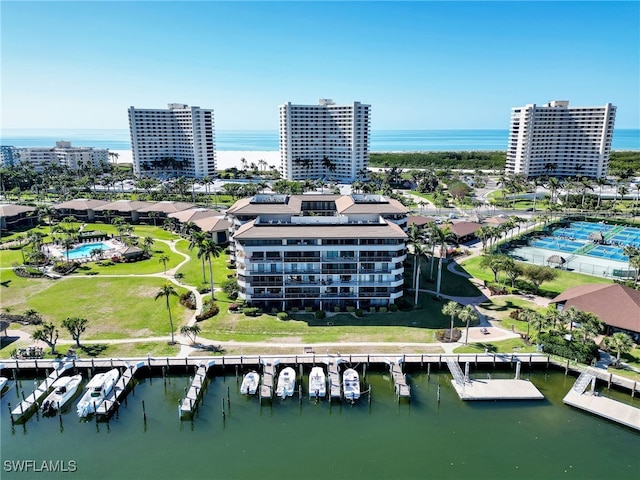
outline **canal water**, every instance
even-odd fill
[[[412,401],[397,403],[389,375],[383,371],[367,372],[366,383],[372,388],[371,402],[366,394],[354,405],[324,402],[316,403],[305,394],[309,371],[305,371],[302,402],[296,397],[260,404],[256,397],[246,397],[239,394],[239,378],[229,372],[211,378],[203,403],[192,421],[178,420],[178,403],[189,384],[189,376],[174,374],[165,383],[161,377],[141,378],[110,423],[78,420],[74,405],[59,418],[32,417],[26,424],[11,425],[7,402],[15,406],[18,400],[15,387],[2,397],[1,436],[2,479],[66,478],[85,479],[283,479],[294,478],[317,479],[543,479],[637,478],[640,471],[640,433],[561,404],[562,399],[576,379],[554,369],[523,373],[544,393],[545,401],[461,402],[450,383],[451,375],[445,370],[432,369],[429,377],[423,368],[408,373]],[[598,391],[640,407],[640,402],[627,393],[610,391],[600,384]],[[494,378],[513,378],[512,370],[489,370]],[[21,380],[26,395],[32,390],[32,380]],[[472,370],[472,376],[486,378],[488,372]],[[147,415],[144,420],[142,401]],[[17,472],[19,466],[28,471]]]

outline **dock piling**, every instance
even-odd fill
[[[141,403],[142,403],[143,419],[146,424],[146,415],[145,402],[143,399]]]
[[[437,402],[440,403],[440,388],[441,388],[439,384],[438,383],[437,394]]]

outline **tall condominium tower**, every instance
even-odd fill
[[[167,109],[138,109],[133,106],[129,108],[129,121],[133,158],[134,173],[138,176],[166,177],[183,176],[194,178],[201,178],[214,175],[216,171],[214,116],[213,110],[181,104],[169,104]]]
[[[283,177],[289,180],[324,179],[350,183],[358,179],[366,179],[369,153],[370,106],[357,102],[347,105],[336,105],[331,99],[321,99],[317,105],[293,105],[289,102],[279,107],[280,115],[280,154]]]
[[[511,174],[522,174],[527,177],[549,176],[566,177],[572,176],[598,178],[606,176],[610,154],[616,107],[608,103],[604,106],[588,107],[569,107],[569,101],[553,101],[542,106],[532,104],[512,109],[509,139],[506,161],[506,173]]]

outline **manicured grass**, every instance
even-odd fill
[[[2,270],[0,273],[1,282],[0,287],[0,297],[3,308],[8,307],[12,308],[14,313],[21,313],[28,308],[26,304],[26,300],[35,296],[54,285],[56,280],[41,278],[31,278],[29,279],[16,276],[12,270]]]
[[[5,250],[0,250],[0,268],[11,268],[14,264],[23,265],[23,258],[22,253],[20,249],[14,250],[7,249]]]
[[[153,357],[171,357],[176,355],[180,349],[180,345],[170,345],[166,342],[135,342],[119,344],[97,344],[83,341],[81,344],[83,348],[77,349],[74,345],[66,344],[60,344],[56,345],[56,351],[60,353],[64,353],[70,348],[74,349],[79,358],[96,357],[111,358],[134,357],[146,357],[148,353]],[[0,350],[0,358],[5,359],[10,358],[12,352],[17,349],[33,345],[34,341],[17,341],[6,346]],[[45,347],[45,358],[54,358],[57,356],[50,353],[50,347]]]
[[[521,339],[515,338],[516,339],[511,339],[493,342],[483,342],[473,343],[463,346],[458,347],[453,350],[454,353],[485,353],[485,350],[495,353],[512,353],[516,352],[521,353],[536,353],[536,345],[526,345]]]
[[[55,281],[47,281],[48,288],[43,289],[34,295],[24,296],[20,299],[14,298],[13,306],[16,312],[21,312],[29,308],[35,309],[48,321],[53,321],[58,327],[65,318],[78,316],[90,320],[87,330],[81,339],[98,339],[138,337],[169,335],[169,325],[165,297],[154,301],[154,296],[165,281],[159,278],[102,278],[98,277],[66,278]],[[175,333],[193,313],[178,304],[178,297],[171,297],[170,302],[173,315]],[[68,332],[60,327],[60,338],[70,339]],[[175,287],[178,294],[185,290]]]
[[[155,241],[151,249],[152,258],[135,262],[127,263],[116,263],[113,265],[99,265],[100,262],[89,262],[82,265],[75,273],[77,275],[93,275],[95,271],[99,274],[116,275],[121,275],[162,273],[164,270],[164,264],[159,261],[160,255],[167,255],[169,258],[166,265],[166,269],[169,270],[175,267],[184,260],[184,257],[172,251],[165,242]]]
[[[189,242],[186,240],[179,240],[176,245],[177,250],[190,256],[191,260],[181,267],[178,272],[184,275],[181,283],[197,287],[209,285],[209,268],[208,261],[205,260],[205,273],[206,281],[203,281],[202,268],[202,260],[197,258],[197,249],[189,250],[188,248]],[[213,259],[213,268],[214,284],[216,288],[220,287],[221,283],[226,280],[228,275],[232,275],[236,272],[227,268],[226,263],[228,260],[228,255],[222,252],[219,257]]]
[[[614,282],[604,278],[560,270],[556,270],[558,275],[556,279],[550,282],[546,282],[541,285],[539,294],[550,297],[555,297],[569,288],[580,285],[600,283],[609,284]],[[465,260],[463,259],[458,269],[464,271],[481,280],[493,281],[493,273],[488,269],[484,269],[480,267],[481,257],[479,256]],[[527,264],[520,262],[516,262],[520,264]]]

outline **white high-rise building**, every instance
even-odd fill
[[[521,174],[527,177],[536,177],[546,175],[560,177],[582,177],[599,178],[607,175],[615,117],[616,107],[608,103],[604,106],[582,107],[569,107],[569,101],[553,101],[540,107],[534,104],[512,108],[509,139],[506,161],[506,174]]]
[[[370,106],[357,102],[347,105],[336,105],[331,99],[321,99],[317,105],[293,105],[289,102],[279,107],[280,144],[281,169],[284,178],[289,180],[322,179],[348,183],[366,178],[369,158]]]
[[[109,164],[109,153],[108,149],[98,149],[90,147],[73,147],[69,141],[57,141],[55,147],[39,147],[17,148],[13,156],[14,163],[18,161],[22,163],[28,163],[32,164],[36,172],[42,172],[46,165],[60,165],[65,166],[73,170],[77,170],[85,167],[102,168]]]
[[[168,109],[138,109],[133,106],[129,108],[129,121],[133,158],[134,173],[138,176],[169,177],[185,176],[192,178],[202,178],[216,175],[216,165],[214,119],[214,110],[180,104],[168,104]]]

